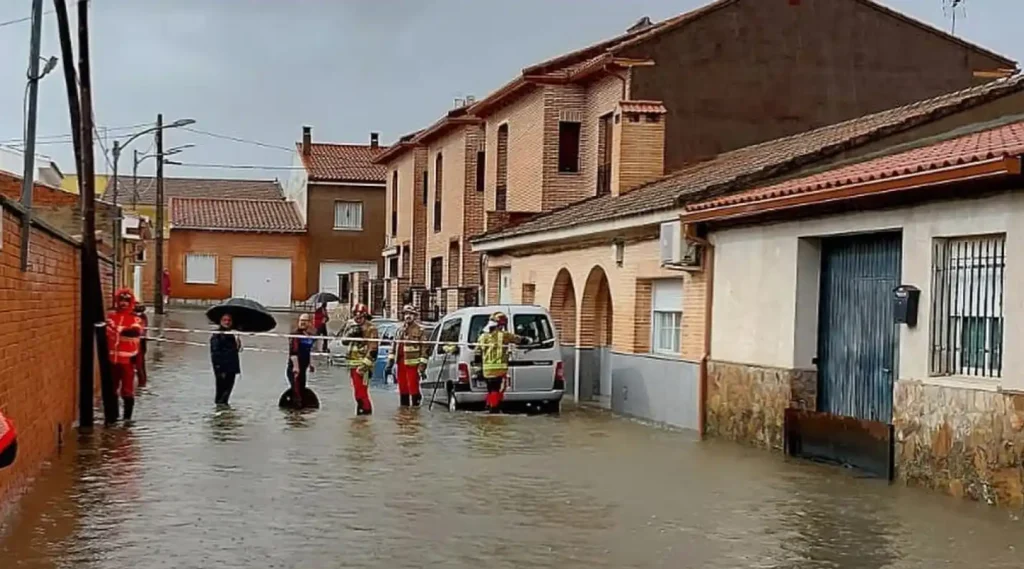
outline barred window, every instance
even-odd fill
[[[933,375],[953,375],[997,378],[1001,376],[1003,348],[1004,310],[1003,294],[1005,270],[1005,234],[936,240],[934,248],[933,263],[931,342],[931,370]]]

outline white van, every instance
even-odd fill
[[[438,345],[427,346],[428,364],[421,386],[424,396],[429,398],[435,390],[438,398],[445,397],[450,411],[471,407],[483,407],[486,396],[486,384],[474,363],[474,349],[467,344],[475,344],[493,313],[500,311],[508,315],[510,331],[527,339],[526,344],[513,348],[509,363],[509,383],[504,399],[505,404],[524,404],[544,411],[557,412],[564,392],[564,377],[560,346],[550,313],[542,307],[531,305],[491,305],[493,306],[464,308],[445,316],[431,333],[430,341],[458,344],[457,352],[447,356]]]

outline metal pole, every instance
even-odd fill
[[[133,150],[133,159],[132,182],[132,207],[135,211],[137,207],[137,191],[138,184],[137,175],[137,171],[139,163],[138,154],[138,150]]]
[[[20,267],[22,271],[28,270],[29,260],[29,246],[31,223],[31,211],[35,173],[34,172],[35,147],[40,55],[41,44],[42,0],[33,0],[32,7],[32,21],[30,55],[28,75],[28,113],[25,137],[24,158],[24,173],[22,183],[21,201],[24,207],[22,225]]]
[[[112,178],[112,202],[114,206],[115,217],[112,223],[113,267],[113,289],[117,291],[120,281],[119,275],[120,265],[120,258],[121,254],[119,246],[120,242],[121,209],[118,203],[118,163],[121,151],[119,141],[115,140],[113,143],[112,155],[113,153]]]
[[[156,228],[157,234],[156,247],[155,301],[156,314],[164,314],[163,292],[162,287],[164,267],[163,247],[164,243],[164,200],[163,167],[164,162],[163,149],[163,123],[162,114],[158,114],[157,118],[156,139],[157,164],[156,169]]]

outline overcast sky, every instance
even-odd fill
[[[154,121],[160,111],[167,122],[186,116],[197,121],[193,128],[292,149],[304,123],[313,126],[314,141],[366,142],[370,131],[379,131],[386,143],[407,132],[428,125],[450,108],[455,97],[482,96],[514,77],[523,66],[620,33],[645,14],[657,21],[700,5],[704,0],[91,0],[94,101],[97,125],[107,128],[107,145],[134,132],[123,127]],[[30,15],[31,0],[0,0],[0,143],[21,140],[30,22],[3,23]],[[967,0],[966,14],[961,13],[956,34],[1017,60],[1024,60],[1024,40],[1020,31],[1024,0]],[[291,153],[179,130],[168,132],[166,145],[196,144],[179,158],[185,162],[290,167]],[[41,82],[38,129],[41,143],[37,152],[53,157],[65,171],[74,170],[64,84],[59,67]],[[950,22],[942,0],[883,0],[884,4],[948,30]],[[220,177],[288,177],[288,170],[252,171],[171,166],[166,175]],[[54,14],[44,17],[42,55],[60,55]],[[146,152],[152,139],[145,136],[130,147]],[[120,164],[121,173],[131,172],[128,153]],[[67,0],[74,19],[77,0]],[[45,11],[52,12],[53,0],[44,0]],[[100,156],[97,171],[107,169]]]

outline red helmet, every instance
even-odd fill
[[[361,314],[364,315],[368,315],[369,311],[368,307],[362,303],[355,303],[352,308],[352,312],[353,316]]]
[[[508,316],[501,311],[493,313],[490,320],[494,322],[500,326],[507,326],[508,322]]]

